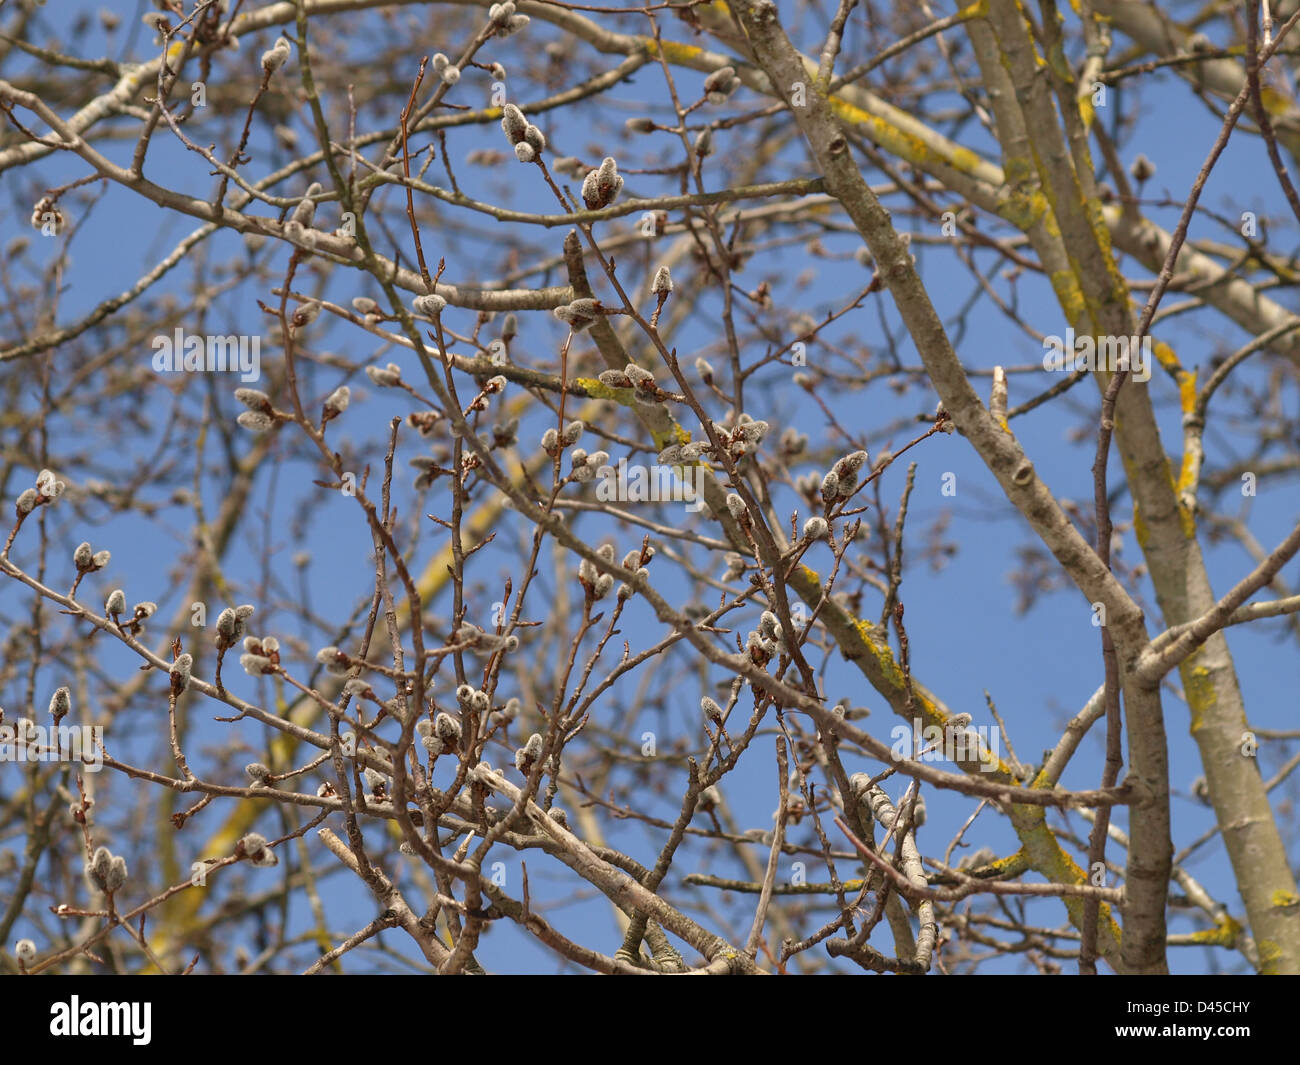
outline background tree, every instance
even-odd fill
[[[3,484],[13,518],[0,559],[3,594],[0,965],[30,971],[633,971],[1120,971],[1300,971],[1300,901],[1295,880],[1294,585],[1297,361],[1294,167],[1300,115],[1282,57],[1295,54],[1296,4],[983,3],[941,14],[927,4],[665,3],[624,10],[570,3],[162,2],[139,23],[116,8],[16,0],[0,8],[0,162],[6,205]]]

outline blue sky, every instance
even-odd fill
[[[1034,761],[1058,740],[1063,723],[1080,708],[1102,680],[1101,644],[1086,601],[1072,586],[1047,594],[1024,616],[1016,611],[1017,592],[1008,577],[1018,564],[1017,548],[1035,543],[1032,533],[1003,498],[995,481],[960,436],[935,435],[885,473],[883,494],[891,524],[909,459],[919,463],[909,519],[908,559],[902,590],[914,673],[955,711],[972,712],[976,724],[992,724],[983,701],[986,688],[1009,723],[1019,756]],[[275,476],[266,472],[253,496],[259,515],[248,527],[257,537],[240,544],[227,561],[225,572],[240,601],[255,601],[251,591],[269,570],[281,576],[283,588],[299,588],[290,560],[296,551],[308,551],[311,561],[301,575],[316,617],[345,618],[371,587],[370,544],[354,502],[309,485],[323,471],[292,461]],[[77,229],[54,318],[66,324],[128,285],[199,224],[193,219],[169,214],[118,187],[87,190],[105,201],[88,213],[79,197],[67,202]],[[151,519],[111,514],[92,504],[74,517],[70,507],[49,516],[53,539],[50,565],[70,572],[70,551],[82,538],[114,552],[111,569],[86,581],[87,602],[97,602],[112,587],[125,586],[129,600],[158,599],[161,616],[170,616],[180,602],[174,583],[178,562],[192,533],[190,512],[182,507],[165,507]],[[1149,200],[1168,193],[1170,206],[1146,206],[1147,215],[1168,229],[1173,227],[1182,200],[1220,126],[1171,74],[1157,74],[1144,81],[1140,96],[1127,90],[1112,95],[1112,103],[1138,115],[1137,132],[1120,149],[1127,163],[1140,151],[1155,163],[1158,171],[1144,192]],[[895,216],[900,228],[916,227],[918,265],[942,316],[954,325],[963,316],[958,353],[969,367],[1039,363],[1043,349],[1011,324],[986,298],[964,310],[973,281],[949,249],[918,238],[937,235],[937,226],[913,223],[900,210]],[[1013,427],[1040,474],[1058,495],[1091,510],[1094,427],[1099,402],[1096,387],[1085,381],[1068,396],[1015,421]],[[735,279],[745,289],[769,280],[778,304],[819,317],[846,304],[871,276],[849,256],[859,242],[849,234],[820,234],[832,257],[820,259],[804,255],[801,243],[750,259]],[[421,203],[429,257],[447,256],[449,281],[474,283],[497,275],[506,243],[517,242],[524,262],[559,252],[564,229],[510,229],[467,213]],[[606,153],[632,161],[647,148],[645,138],[630,140],[621,128],[624,118],[642,114],[664,117],[662,73],[652,64],[611,94],[611,102],[584,114],[581,124],[561,112],[546,113],[540,121],[557,154],[575,154],[595,162]],[[1252,724],[1281,729],[1294,724],[1295,654],[1286,644],[1281,620],[1230,629],[1228,635]],[[1270,217],[1269,248],[1283,255],[1293,250],[1295,231],[1258,140],[1238,133],[1213,174],[1201,200],[1204,206],[1233,218],[1248,209]],[[128,479],[141,465],[181,459],[175,479],[144,490],[151,501],[163,504],[174,485],[187,482],[194,459],[192,439],[165,440],[167,406],[156,383],[141,394],[149,426],[102,441],[97,471],[59,470],[71,479],[96,476],[114,483]],[[409,411],[400,393],[372,388],[362,374],[319,364],[307,371],[308,410],[344,380],[354,389],[354,406],[329,430],[333,447],[352,447],[376,468],[382,457],[380,440],[389,418]],[[474,148],[506,149],[497,127],[453,129],[447,141],[462,186],[480,198],[525,209],[555,211],[555,202],[533,171],[510,160],[491,170],[469,166],[463,160]],[[882,383],[828,394],[825,399],[842,424],[851,426],[872,453],[905,444],[919,428],[882,437],[878,429],[901,418],[933,411],[936,398],[928,384],[912,385],[901,396]],[[558,908],[547,915],[572,937],[612,952],[618,945],[607,902],[576,890],[568,872],[534,854],[527,858],[533,897],[551,900]],[[86,174],[83,163],[67,155],[0,175],[0,225],[6,238],[22,233],[31,237],[30,262],[40,267],[59,252],[62,241],[43,241],[25,220],[42,189]],[[1189,797],[1190,784],[1201,772],[1196,748],[1188,735],[1186,706],[1168,691],[1164,705],[1173,768],[1175,847],[1180,848],[1213,824],[1212,812]],[[748,390],[750,413],[773,422],[772,443],[781,429],[791,425],[818,441],[827,434],[821,411],[791,384],[792,367],[776,365],[762,371]],[[744,827],[769,827],[776,800],[769,729],[723,788]],[[265,284],[243,283],[214,294],[205,320],[188,313],[159,324],[163,333],[178,323],[190,331],[265,333],[267,325],[254,300],[271,300]],[[1185,365],[1207,365],[1211,357],[1245,343],[1245,333],[1209,311],[1182,317],[1155,331],[1157,338],[1172,344]],[[883,356],[886,329],[899,339],[898,350],[905,366],[920,362],[887,297],[875,296],[824,334],[836,344],[859,345]],[[1257,540],[1268,549],[1286,534],[1296,519],[1293,482],[1264,481],[1255,500],[1223,500],[1230,510],[1239,506]],[[213,188],[207,164],[159,131],[150,150],[147,172],[164,184],[202,197]],[[374,338],[344,327],[325,328],[324,315],[309,339],[316,354],[330,353],[358,363],[398,361],[408,379],[416,380],[416,361],[406,353],[381,350]],[[488,933],[477,956],[489,970],[548,972],[557,968],[556,958],[504,925]],[[654,711],[635,725],[701,742],[697,699],[710,691],[684,685],[662,694],[664,712]],[[887,738],[895,720],[857,672],[836,659],[826,670],[825,692],[832,702],[843,696],[873,711],[866,723],[877,737]],[[161,702],[130,718],[131,735],[110,737],[110,751],[126,750],[168,765]],[[323,889],[336,931],[349,931],[369,921],[375,906],[351,878],[334,876]],[[191,739],[196,748],[227,744],[237,735],[251,753],[232,762],[234,769],[253,758],[266,738],[265,731],[247,722],[232,726],[206,722],[216,710],[198,701],[191,710],[202,722]],[[927,853],[939,852],[974,807],[970,801],[929,791],[929,819],[920,839]],[[712,350],[719,337],[717,302],[710,296],[670,339],[688,367],[695,352]],[[1239,918],[1241,907],[1222,848],[1208,847],[1189,861],[1189,870]],[[345,303],[354,295],[380,296],[374,285],[341,268],[298,275],[296,287]],[[1023,314],[1035,328],[1048,333],[1063,332],[1065,323],[1046,284],[1032,279],[1020,281],[1017,289]],[[523,358],[536,366],[552,359],[564,334],[547,313],[521,316]],[[1221,594],[1254,565],[1240,546],[1229,539],[1213,546],[1202,537],[1215,590]],[[1172,383],[1158,371],[1150,384],[1167,448],[1175,457],[1181,449],[1177,393]],[[649,865],[661,844],[661,835],[629,823],[608,822],[609,841]],[[1217,424],[1207,437],[1211,464],[1244,450],[1257,426],[1246,419]],[[1100,776],[1103,732],[1099,726],[1088,738],[1064,778],[1068,786],[1093,787]],[[1279,386],[1281,407],[1294,417],[1296,405],[1294,374],[1267,379],[1268,360],[1255,359],[1239,372],[1241,383],[1258,390]],[[944,539],[958,545],[956,555],[939,569],[919,562],[924,530],[942,516],[948,516]],[[634,602],[620,628],[635,650],[658,638],[664,630],[643,603]],[[970,835],[976,846],[990,846],[1003,855],[1016,845],[1008,825],[985,811]],[[139,662],[99,641],[104,685],[129,681]],[[800,142],[778,153],[762,179],[777,180],[810,173]],[[232,382],[191,382],[180,400],[190,410],[220,391],[222,408],[233,416]],[[734,863],[717,861],[709,848],[695,847],[674,868],[674,876],[697,870],[734,876]],[[204,243],[197,254],[204,265],[246,255],[239,236],[222,234]],[[517,568],[511,536],[506,536],[477,562],[480,577]],[[470,71],[448,99],[476,106],[486,106],[489,80],[484,71]],[[79,419],[56,416],[50,420],[50,453],[85,440]],[[260,177],[288,158],[286,152],[269,146],[263,129],[256,130],[251,174]],[[628,167],[626,196],[673,192],[675,179],[636,174]],[[154,295],[172,293],[183,302],[192,299],[192,265],[184,264],[155,288]],[[711,188],[729,184],[724,170],[735,142],[724,132],[717,155],[706,164],[705,179]],[[1010,404],[1022,402],[1051,383],[1047,373],[1011,377]],[[147,786],[109,782],[123,811],[153,802]],[[1203,971],[1210,962],[1199,949],[1175,948],[1169,960],[1181,972]],[[275,35],[264,33],[242,42],[242,75],[251,82],[256,57]],[[685,776],[677,772],[666,795],[649,798],[655,815],[672,817]],[[402,227],[394,191],[381,196],[407,263],[410,237]],[[1031,921],[1054,926],[1065,919],[1059,902],[1029,904]],[[27,600],[10,584],[0,585],[0,605],[9,618],[27,609]],[[285,612],[261,608],[251,631],[273,634],[281,620],[291,631]],[[1233,237],[1207,218],[1194,220],[1189,236],[1230,242]],[[23,698],[23,678],[15,675],[0,687],[0,705],[15,708]],[[654,250],[620,257],[622,268],[644,285],[639,272],[654,261]],[[524,104],[545,94],[543,88],[513,78],[510,98]],[[226,677],[232,689],[250,698],[260,689],[251,678],[235,675],[230,661]],[[520,443],[533,448],[546,421],[535,414],[525,421]],[[1285,758],[1277,744],[1261,748],[1261,768],[1268,777]],[[541,610],[551,594],[551,569],[544,563],[537,598],[529,600],[533,611]],[[269,888],[281,870],[245,870],[252,890]],[[134,140],[126,138],[99,147],[115,161],[128,161]],[[1153,635],[1161,626],[1148,581],[1139,585]],[[267,246],[257,254],[273,261],[272,277],[282,276],[287,252]],[[702,518],[684,516],[678,506],[661,511],[660,518],[704,529]],[[220,504],[221,482],[210,478],[203,487],[209,514]],[[211,812],[188,833],[197,845],[218,822]],[[670,135],[659,133],[648,144],[663,148],[666,160],[681,150]],[[437,17],[431,9],[399,12],[397,26]],[[472,329],[473,311],[448,311],[453,329]],[[517,895],[516,854],[503,852],[510,890]],[[281,195],[300,194],[308,179],[299,175],[273,191]],[[4,490],[10,498],[26,486],[26,469],[14,472]],[[518,47],[517,39],[486,55],[509,64]],[[14,557],[30,564],[33,540],[26,529]],[[152,350],[144,342],[122,354],[146,366]],[[940,494],[941,477],[951,471],[958,479],[955,499]],[[264,558],[260,511],[270,520],[272,556]],[[1140,553],[1129,530],[1120,557],[1130,566]],[[582,525],[595,543],[612,528],[594,519]],[[57,669],[41,670],[41,692],[63,683]],[[683,98],[694,98],[699,76],[681,72]],[[438,539],[435,528],[424,528],[421,567]],[[528,46],[553,38],[553,30],[536,25],[529,31]],[[311,137],[305,109],[295,113],[294,125],[302,141]],[[397,492],[411,502],[411,472],[404,464]],[[491,603],[472,604],[469,619],[485,625]],[[10,57],[0,75],[12,79],[29,64]],[[130,55],[143,59],[150,50],[141,27]],[[598,226],[598,236],[627,230],[634,219]],[[119,4],[125,28],[138,26],[134,5]],[[969,124],[959,136],[972,147],[987,149]],[[634,544],[632,531],[618,530],[619,555]],[[808,561],[824,571],[830,554],[820,547]],[[94,332],[79,342],[78,361],[98,342]],[[744,89],[728,106],[742,109],[755,101]],[[1292,562],[1282,572],[1291,585],[1300,582],[1300,569]],[[294,928],[308,917],[300,899],[290,917]],[[851,32],[845,54],[850,63],[861,59]],[[809,360],[834,359],[829,349],[813,346]],[[246,449],[252,438],[234,429],[233,447]],[[1294,838],[1294,812],[1281,818],[1282,831]],[[187,132],[203,141],[201,110]],[[1111,486],[1119,484],[1123,473],[1113,458],[1110,469]],[[304,635],[318,647],[330,641],[318,630]],[[1230,396],[1221,395],[1223,413],[1241,409]],[[1128,276],[1147,276],[1129,259],[1122,264]],[[987,270],[992,260],[987,251],[976,251],[975,261]],[[799,505],[790,491],[777,496],[787,509]],[[1117,506],[1117,519],[1131,516],[1127,496]],[[408,432],[406,458],[423,446]],[[563,284],[562,271],[532,283]],[[293,523],[309,504],[311,517],[298,530]],[[1087,824],[1076,818],[1071,822],[1076,834],[1086,836]],[[879,602],[868,594],[866,614],[874,617]],[[1272,296],[1289,307],[1294,298],[1283,290]],[[1201,926],[1174,919],[1174,932]],[[645,682],[640,672],[617,695]],[[405,944],[393,933],[386,941],[405,953]],[[371,110],[358,120],[369,128],[377,119]],[[848,765],[850,772],[875,768],[864,761]],[[268,818],[261,830],[275,835],[276,818]],[[61,8],[97,10],[98,6],[76,2]],[[443,181],[439,164],[430,168],[430,181]],[[581,46],[575,52],[583,64],[593,56]],[[1112,843],[1107,856],[1121,861],[1121,850]],[[687,587],[666,585],[684,601]],[[896,797],[902,788],[896,777],[887,786]],[[279,353],[266,343],[264,357],[275,360]],[[815,273],[801,285],[799,274],[807,267]],[[386,236],[378,239],[382,251],[393,253]],[[976,387],[987,395],[988,378],[981,378]],[[1218,964],[1234,967],[1234,957],[1220,957]],[[577,81],[584,71],[579,67],[565,76]],[[1117,810],[1117,824],[1126,826],[1125,811]],[[710,413],[718,419],[724,412],[716,403]],[[761,354],[761,346],[748,346],[746,354]],[[820,469],[810,462],[794,472]],[[1000,279],[994,283],[1005,295],[1008,286]],[[689,892],[677,889],[673,897],[690,898]],[[733,935],[745,936],[747,919]],[[338,210],[331,204],[321,207],[322,214]],[[497,765],[509,759],[497,751]],[[539,673],[552,663],[538,662]],[[754,848],[762,861],[767,850]],[[1088,429],[1082,441],[1073,434]],[[1294,786],[1283,789],[1293,799]]]

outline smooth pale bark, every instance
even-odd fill
[[[791,107],[830,193],[838,198],[869,247],[930,376],[954,422],[980,454],[1008,496],[1091,602],[1103,602],[1122,666],[1134,661],[1148,640],[1141,611],[1073,527],[1012,436],[992,419],[972,388],[917,273],[906,245],[861,175],[828,103],[809,87],[806,107]],[[1172,849],[1169,839],[1166,750],[1158,696],[1154,689],[1126,685],[1131,765],[1129,779],[1136,793],[1126,920],[1138,932],[1124,948],[1122,968],[1133,971],[1164,971],[1165,896]],[[786,96],[794,85],[811,81],[805,60],[793,48],[780,25],[775,4],[764,0],[736,5],[752,49],[777,95]]]

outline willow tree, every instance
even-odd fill
[[[87,6],[18,0],[0,15],[0,165],[17,234],[5,249],[4,480],[12,521],[4,547],[2,958],[9,969],[499,971],[562,965],[602,972],[1073,970],[1300,972],[1300,902],[1284,839],[1295,764],[1285,702],[1300,604],[1281,574],[1300,546],[1284,488],[1295,472],[1297,319],[1283,303],[1296,266],[1276,245],[1300,210],[1292,179],[1300,117],[1281,57],[1293,54],[1295,5],[1249,5],[1181,18],[1158,3],[985,0],[944,15],[926,5],[686,3],[619,11],[558,3],[421,3],[384,0],[162,3],[139,26]],[[1054,663],[1015,650],[1024,614],[1062,633]],[[1263,704],[1248,714],[1238,658],[1264,647]],[[1020,603],[992,602],[974,589],[989,571],[1021,588]],[[979,639],[1002,636],[1006,654],[971,654]],[[1174,151],[1167,116],[1192,108]]]

